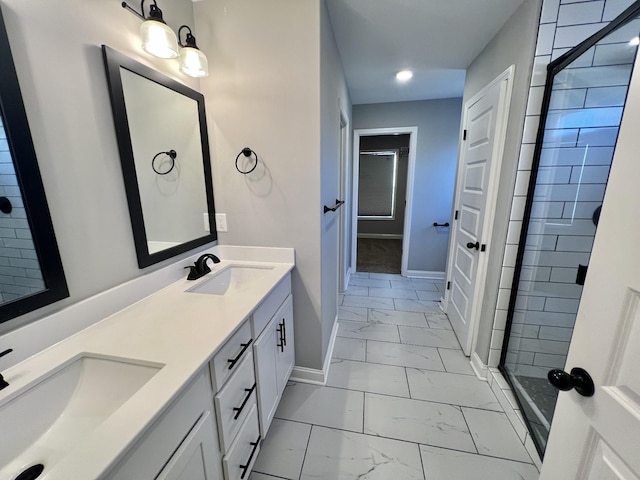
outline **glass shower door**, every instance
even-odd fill
[[[539,452],[544,452],[558,393],[548,382],[547,373],[552,368],[564,368],[597,226],[638,45],[640,2],[636,3],[607,27],[550,65],[528,196],[511,296],[508,321],[500,368],[512,387]]]

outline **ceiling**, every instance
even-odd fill
[[[524,0],[326,0],[335,36],[345,72],[353,104],[360,104],[458,97],[463,94],[465,70],[517,9]],[[404,84],[395,80],[395,73],[404,68],[414,71],[414,78]]]

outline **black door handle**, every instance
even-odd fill
[[[472,242],[468,242],[466,245],[466,247],[470,249],[474,249],[479,250],[480,248],[480,244],[478,241],[474,243]]]
[[[575,367],[568,373],[560,369],[555,369],[548,372],[548,379],[552,386],[562,391],[568,391],[574,388],[578,394],[587,397],[593,396],[595,391],[595,386],[588,372],[581,368]]]

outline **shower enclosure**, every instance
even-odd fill
[[[547,374],[550,369],[564,368],[582,292],[598,222],[638,46],[640,30],[640,1],[635,3],[606,27],[549,65],[540,123],[510,301],[507,327],[500,365],[500,370],[511,385],[538,451],[543,456],[557,398],[557,391],[548,383]]]

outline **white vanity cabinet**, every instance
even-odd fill
[[[208,375],[204,370],[197,377],[173,403],[130,450],[126,457],[109,472],[105,478],[112,480],[150,479],[173,480],[218,480],[222,477],[219,448],[210,392],[211,388]]]
[[[257,382],[260,431],[264,439],[294,365],[294,350],[293,313],[290,279],[288,275],[262,303],[254,313],[253,320],[257,339],[254,345],[255,367]],[[268,313],[268,320],[264,329],[260,327]]]

